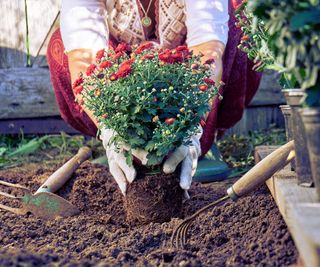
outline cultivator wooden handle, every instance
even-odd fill
[[[36,192],[35,194],[42,192],[55,192],[62,187],[71,176],[76,169],[78,168],[81,163],[90,158],[91,154],[92,153],[90,148],[88,147],[83,147],[79,149],[78,153],[52,174],[45,182]]]
[[[256,165],[236,182],[234,185],[227,190],[229,197],[234,200],[247,194],[251,192],[267,180],[276,172],[281,169],[289,163],[295,156],[294,145],[294,141],[290,141],[284,145],[274,151]]]

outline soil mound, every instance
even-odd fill
[[[164,223],[151,223],[141,226],[130,226],[126,221],[126,213],[124,207],[124,200],[115,183],[105,167],[84,163],[76,172],[68,183],[58,194],[75,204],[81,211],[80,215],[69,218],[62,218],[50,221],[44,221],[31,215],[19,216],[6,211],[0,211],[0,266],[130,266],[282,266],[286,266],[295,262],[297,257],[297,251],[284,222],[267,189],[263,187],[249,196],[242,199],[235,203],[228,201],[216,207],[204,214],[195,221],[189,231],[189,236],[188,244],[185,250],[178,250],[170,247],[170,237],[175,226],[185,217],[192,214],[198,209],[224,195],[230,181],[203,185],[194,183],[190,191],[191,199],[184,203],[180,218],[174,218]],[[37,165],[0,171],[0,179],[15,183],[20,183],[30,188],[35,192],[38,187],[55,169],[44,169]]]

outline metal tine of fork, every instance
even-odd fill
[[[175,229],[171,238],[171,244],[176,247],[179,248],[184,248],[186,241],[187,231],[192,221],[191,218],[188,218],[188,219],[184,221]]]
[[[15,184],[7,182],[0,180],[0,184],[5,186],[12,187],[16,188],[21,189],[24,191],[30,192],[30,190],[26,187],[19,184]]]
[[[188,230],[191,224],[191,222],[190,220],[187,224],[186,222],[184,229],[183,227],[182,238],[182,243],[183,247],[185,246],[187,237]]]
[[[9,194],[5,192],[0,191],[0,195],[10,198],[17,199],[21,199],[21,197],[18,197],[11,194]]]
[[[0,204],[0,208],[6,210],[7,210],[19,215],[23,215],[26,214],[26,210],[24,209],[10,207],[2,204]]]
[[[187,218],[178,225],[173,232],[171,238],[171,245],[176,247],[179,248],[184,248],[187,238],[187,233],[190,226],[193,221],[202,213],[222,202],[228,199],[230,197],[227,195],[207,205],[199,210],[191,216]]]

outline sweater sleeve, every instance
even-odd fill
[[[65,47],[65,51],[68,52],[75,49],[92,49],[94,52],[107,47],[108,35],[108,30],[106,22],[106,7],[105,0],[62,0],[60,23],[61,36]]]
[[[202,43],[214,40],[220,41],[226,45],[228,37],[228,22],[229,18],[228,11],[228,0],[186,0],[186,15],[187,37],[187,42],[188,46],[193,46],[198,45]]]

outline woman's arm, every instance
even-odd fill
[[[187,37],[187,43],[189,47],[196,46],[200,44],[205,43],[211,41],[219,41],[225,46],[227,42],[228,36],[228,22],[229,18],[228,11],[228,0],[186,0],[186,15]]]
[[[71,84],[75,81],[81,72],[84,73],[89,65],[95,62],[95,56],[97,51],[107,47],[108,40],[108,29],[105,21],[106,13],[105,0],[63,0],[61,10],[60,28],[63,42],[68,59],[69,69],[71,77]],[[95,124],[98,126],[98,123],[92,112],[83,107],[85,111]]]
[[[213,79],[217,82],[220,82],[222,77],[222,58],[228,37],[228,22],[229,18],[228,11],[228,0],[199,0],[195,1],[191,0],[186,0],[186,12],[187,16],[186,20],[187,30],[187,43],[191,50],[196,54],[203,53],[202,61],[204,62],[208,59],[213,58],[215,59],[214,70],[213,68],[214,75]]]

